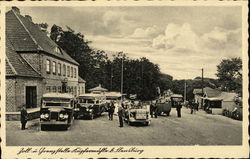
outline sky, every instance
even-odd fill
[[[91,47],[106,51],[110,57],[116,52],[124,51],[129,58],[135,58],[146,57],[152,62],[158,64],[161,72],[171,75],[175,79],[192,79],[201,75],[201,68],[204,68],[204,77],[216,78],[217,66],[223,59],[235,57],[241,57],[242,53],[242,26],[241,7],[235,6],[226,6],[222,7],[214,6],[201,6],[197,7],[189,6],[135,6],[137,7],[129,6],[120,7],[118,6],[102,6],[96,7],[92,7],[19,7],[22,15],[30,15],[35,23],[48,23],[50,27],[55,24],[64,28],[68,26],[77,32],[84,34],[86,39],[92,42]]]

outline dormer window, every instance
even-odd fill
[[[61,52],[59,48],[57,46],[54,50],[56,53],[61,54]]]

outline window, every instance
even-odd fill
[[[74,78],[76,78],[76,68],[74,68]]]
[[[58,75],[61,75],[61,63],[58,63]]]
[[[66,76],[66,66],[67,65],[63,64],[63,76]]]
[[[50,73],[50,64],[51,66],[50,60],[47,60],[46,63],[46,72],[49,73]]]
[[[56,92],[56,86],[53,86],[52,91],[52,92]]]
[[[62,91],[61,86],[58,86],[58,92],[61,93]]]
[[[47,85],[46,90],[48,94],[51,90],[50,91],[50,86],[48,86]]]
[[[67,66],[67,77],[70,77],[70,66]]]
[[[73,79],[73,67],[71,67],[71,76]]]
[[[52,70],[53,74],[56,74],[56,63],[57,62],[53,61],[52,66]]]
[[[77,87],[75,85],[75,87],[74,90],[75,88],[74,95],[77,95]]]
[[[55,47],[54,50],[56,53],[61,54],[62,54],[62,53],[59,47]]]

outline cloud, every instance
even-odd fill
[[[136,28],[134,32],[131,36],[131,37],[138,38],[153,38],[160,34],[160,32],[159,28],[155,25],[154,26],[145,28]]]
[[[181,26],[173,23],[169,23],[171,24],[168,24],[165,31],[165,35],[160,35],[152,40],[152,45],[154,48],[158,48],[173,49],[171,48],[180,49],[189,49],[191,48],[196,51],[198,50],[198,44],[197,46],[198,40],[198,38],[191,28],[190,24],[186,23],[185,23]]]
[[[95,28],[93,33],[96,35],[118,35],[125,36],[131,34],[131,30],[136,26],[136,24],[133,19],[132,20],[126,12],[118,11],[113,11],[109,10],[105,12],[104,11],[101,21],[95,22]]]

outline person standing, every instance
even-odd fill
[[[150,113],[152,119],[153,117],[154,107],[153,102],[151,102],[150,107]]]
[[[180,119],[181,117],[181,110],[182,106],[180,102],[176,102],[176,105],[177,115]]]
[[[26,108],[26,107],[24,104],[21,109],[21,123],[22,127],[21,125],[21,130],[25,130],[26,125],[28,118],[28,114]]]
[[[113,120],[114,108],[115,110],[115,108],[113,100],[109,106],[109,111],[108,109],[109,116],[109,120]]]
[[[124,107],[120,106],[118,108],[118,114],[120,127],[123,127],[123,108]]]
[[[156,104],[154,106],[154,114],[155,118],[157,118],[158,112],[158,108]]]

